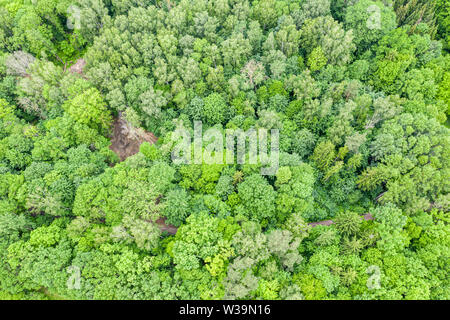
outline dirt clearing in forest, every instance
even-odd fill
[[[146,141],[151,144],[155,143],[158,139],[155,135],[150,132],[147,132],[141,129],[132,127],[124,120],[120,116],[114,120],[111,140],[111,144],[110,149],[116,153],[119,157],[121,162],[127,158],[139,152],[139,148],[142,143]]]
[[[175,235],[178,229],[178,228],[172,225],[168,224],[165,223],[166,219],[167,218],[164,217],[160,218],[155,222],[159,227],[161,231],[167,231],[169,234],[174,235]]]

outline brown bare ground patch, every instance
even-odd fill
[[[114,120],[111,140],[111,144],[110,149],[116,153],[119,157],[122,162],[127,158],[139,152],[139,148],[142,143],[146,141],[152,144],[156,142],[158,138],[151,132],[147,132],[141,129],[132,128],[128,125],[126,121],[119,117]]]
[[[161,231],[166,231],[170,234],[173,235],[177,233],[178,228],[172,225],[168,224],[166,224],[166,219],[165,217],[161,217],[155,222],[159,227]]]
[[[83,71],[84,68],[86,64],[86,61],[83,59],[81,58],[77,60],[75,64],[72,65],[69,69],[70,72],[72,73],[76,73],[81,75],[84,76]]]
[[[145,220],[145,221],[156,224],[162,232],[166,231],[167,232],[171,235],[175,235],[178,229],[176,226],[169,224],[166,223],[167,218],[165,217],[161,217],[156,220],[157,221],[149,220]]]

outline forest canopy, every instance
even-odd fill
[[[450,3],[445,0],[180,0],[0,0],[0,299],[261,299],[265,300],[374,299],[407,299],[450,300],[450,131]],[[179,130],[195,134],[199,122],[204,132],[216,132],[211,141],[224,140],[230,130],[246,132],[242,145],[250,144],[252,129],[279,133],[268,138],[271,145],[278,143],[276,173],[263,175],[264,160],[241,164],[233,152],[232,162],[173,162]],[[201,156],[211,149],[208,143],[200,147]],[[196,153],[195,140],[187,144]],[[243,158],[252,159],[249,151]]]

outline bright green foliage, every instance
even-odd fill
[[[275,196],[276,194],[272,186],[268,184],[266,180],[259,175],[251,175],[245,179],[242,183],[238,185],[238,195],[241,201],[242,210],[244,215],[253,220],[260,221],[271,219],[275,209]]]
[[[123,1],[115,0],[0,0],[0,299],[151,299],[208,300],[219,299],[450,300],[450,230],[449,217],[450,145],[448,123],[450,109],[449,2],[444,0],[349,1],[345,0],[232,0]],[[255,163],[208,163],[206,155],[221,137],[226,142],[227,129],[247,131],[245,159],[250,160],[251,130],[269,129],[268,149],[280,144],[273,175],[261,170],[265,160],[260,156]],[[177,134],[182,127],[193,136],[196,121],[202,121],[203,133],[214,128],[216,140],[202,141],[202,162],[175,164],[172,153],[178,146]],[[187,142],[195,159],[197,146],[192,139]]]
[[[64,64],[68,62],[70,58],[74,57],[81,48],[84,43],[74,36],[72,32],[77,26],[73,23],[66,23],[67,19],[70,21],[75,20],[80,18],[73,17],[74,13],[70,9],[71,1],[65,1],[48,0],[35,2],[29,1],[11,1],[2,3],[2,14],[6,20],[6,25],[2,27],[4,49],[11,51],[21,49],[31,53],[38,57],[47,57]],[[12,39],[5,39],[11,35]]]
[[[202,119],[208,124],[223,123],[226,118],[228,118],[227,111],[227,106],[225,102],[222,97],[218,93],[214,93],[204,99],[204,103],[202,113]]]
[[[327,59],[325,56],[321,47],[317,47],[309,55],[307,63],[311,71],[315,71],[319,70],[327,64]]]
[[[63,106],[64,110],[76,121],[89,126],[100,130],[108,128],[111,118],[104,102],[98,91],[92,88],[72,99],[67,101]]]

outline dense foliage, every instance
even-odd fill
[[[450,137],[447,118],[450,112],[450,3],[445,0],[252,0],[152,0],[0,0],[0,299],[450,299]],[[260,175],[261,164],[176,164],[171,161],[174,131],[181,126],[194,131],[194,121],[202,121],[204,129],[278,129],[280,133],[280,165],[275,176]],[[113,119],[123,119],[131,135],[149,131],[159,137],[157,144],[142,143],[139,152],[123,161],[110,149]],[[70,68],[78,61],[87,62],[81,72]],[[177,229],[176,234],[161,227],[161,220]],[[311,224],[326,219],[334,223]],[[373,219],[361,218],[368,212]]]

